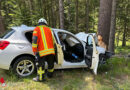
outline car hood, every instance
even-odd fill
[[[89,33],[87,34],[83,32],[82,32],[75,34],[76,37],[85,42],[87,42],[87,38],[89,34],[90,36],[90,34],[94,36],[95,35],[97,34],[95,33]],[[104,48],[97,46],[96,45],[97,50],[99,53],[99,54],[103,53],[101,54],[105,54],[105,50],[106,51]],[[92,40],[88,40],[88,42],[90,41]],[[89,38],[88,37],[88,39],[89,39]]]
[[[96,33],[90,33],[86,34],[85,32],[81,32],[74,35],[76,36],[76,37],[81,40],[85,42],[87,42],[87,39],[88,35],[93,34],[91,35],[96,35]]]

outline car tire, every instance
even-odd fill
[[[34,61],[34,58],[29,56],[23,56],[19,58],[18,58],[14,64],[13,65],[12,71],[16,74],[14,75],[17,75],[19,77],[26,77],[34,73],[36,68]]]

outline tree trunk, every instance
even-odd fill
[[[57,0],[55,0],[55,5],[56,9],[55,14],[56,15],[55,19],[56,23],[56,28],[60,28],[60,20],[59,16],[60,18],[59,7],[59,1]]]
[[[71,7],[70,9],[71,2],[72,1],[68,0],[69,5],[68,6],[68,20],[70,24],[71,18],[71,10],[70,12]]]
[[[122,47],[126,46],[126,31],[127,27],[126,29],[127,24],[126,26],[126,21],[124,21],[124,30],[122,43]]]
[[[124,19],[124,30],[122,43],[122,47],[126,46],[126,39],[127,31],[127,27],[128,21],[126,17]],[[128,14],[128,10],[129,11],[128,7],[129,6],[125,7],[125,16],[129,15]]]
[[[89,29],[89,0],[86,0],[86,33],[88,33]]]
[[[109,41],[110,27],[111,15],[112,1],[113,0],[100,0],[100,4],[99,15],[98,30],[98,39],[100,40],[98,44],[100,45],[98,46],[101,46],[107,49],[108,49]]]
[[[68,14],[67,18],[68,16],[68,24],[66,28],[66,29],[70,29],[69,28],[71,25],[71,7],[70,9],[71,4],[71,0],[67,0],[68,11],[67,15]]]
[[[1,0],[0,1],[0,35],[3,35],[1,34],[5,32],[4,22],[3,24],[3,18],[1,12]]]
[[[110,32],[109,41],[109,45],[108,50],[112,52],[114,52],[115,42],[114,44],[115,40],[115,31],[116,27],[115,29],[116,25],[116,2],[118,1],[114,0],[113,0],[112,5],[112,9],[111,22]]]
[[[45,19],[47,20],[47,1],[45,0],[43,0],[43,5],[42,3],[43,7],[43,11],[45,11],[43,13],[45,14],[43,14]]]
[[[55,19],[54,15],[56,14],[54,14],[55,10],[54,12],[55,8],[54,6],[55,4],[54,5],[55,1],[53,0],[51,0],[51,17],[52,21],[51,19],[52,23],[52,27],[55,27],[55,21],[56,23]]]
[[[77,33],[78,31],[78,0],[74,1],[76,2],[75,5],[76,9],[75,20],[75,29]]]
[[[64,8],[63,4],[64,0],[59,0],[59,9],[60,21],[60,28],[63,29],[64,29]]]
[[[34,10],[33,7],[33,0],[28,0],[30,12],[30,15],[32,15],[32,11]]]

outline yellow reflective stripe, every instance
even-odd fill
[[[49,69],[46,71],[51,72],[55,71],[53,70],[55,69]]]
[[[41,57],[42,56],[50,54],[55,54],[55,52],[53,51],[49,52],[43,53],[39,53]]]
[[[46,47],[44,48],[47,49],[48,49],[48,47],[46,39],[45,33],[43,28],[42,26],[42,30],[43,32],[41,33],[44,33],[43,37],[44,37],[45,42],[44,42]]]
[[[32,47],[37,47],[37,44],[32,43]]]
[[[43,28],[43,26],[39,26],[40,28],[42,38],[44,47],[45,49],[49,48],[47,46],[47,44],[44,31]]]
[[[48,52],[40,53],[38,53],[42,55],[43,54],[55,53],[54,51],[50,51]]]
[[[40,54],[49,53],[50,52],[51,53],[55,53],[54,50],[49,50],[51,51],[48,51],[40,53]]]
[[[42,39],[43,42],[44,40],[43,44],[45,49],[46,45],[45,47],[45,41],[43,35],[45,35],[41,33],[43,33],[41,28],[43,27],[40,27],[40,28]]]
[[[40,51],[38,52],[42,53],[47,51],[54,50],[53,47],[52,49],[48,49]]]
[[[42,55],[46,55],[51,53],[55,53],[54,49],[49,49],[47,50],[39,51],[39,54]]]
[[[34,31],[32,32],[36,34],[37,32],[38,31]]]
[[[45,72],[46,71],[42,70],[42,67],[39,67],[38,73],[39,75],[39,80],[42,80],[42,76]]]

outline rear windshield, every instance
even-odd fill
[[[6,39],[10,37],[15,31],[16,30],[12,30],[7,32],[0,38]]]

